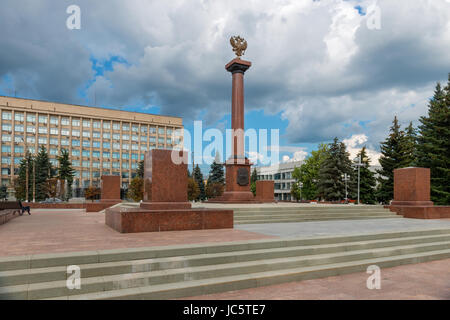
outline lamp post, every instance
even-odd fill
[[[342,174],[342,178],[345,183],[345,193],[346,195],[345,200],[347,204],[348,202],[348,181],[350,181],[350,177],[346,172],[343,176]]]
[[[302,189],[304,185],[301,181],[299,184],[300,194],[300,200],[302,203]]]
[[[363,161],[367,161],[367,158],[362,159],[362,156],[360,155],[354,159],[354,166],[358,168],[358,193],[357,191],[358,197],[357,203],[359,206],[360,202],[360,168],[365,165]]]
[[[29,200],[29,167],[27,162],[26,173],[26,201],[28,204]],[[34,161],[33,163],[33,203],[35,203],[35,186],[36,182],[35,179],[36,175],[35,168],[36,166]],[[29,152],[29,150],[28,143],[22,138],[20,139],[24,142],[26,150],[26,157]]]

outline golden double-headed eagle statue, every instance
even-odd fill
[[[244,55],[247,48],[247,41],[239,36],[233,36],[235,37],[231,37],[230,41],[231,47],[232,45],[233,50],[238,58],[239,58]]]

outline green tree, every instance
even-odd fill
[[[138,163],[137,173],[137,177],[139,177],[143,179],[144,177],[145,164],[144,160],[143,160]]]
[[[29,178],[28,181],[28,200],[31,202],[33,193],[33,170],[34,160],[31,154],[27,152],[25,157],[21,160],[19,168],[18,175],[14,183],[15,191],[15,195],[18,200],[25,201],[27,197],[26,196],[26,181],[27,167],[28,169]]]
[[[393,199],[394,177],[394,170],[400,168],[411,166],[413,164],[411,159],[410,148],[408,139],[404,131],[401,130],[397,117],[395,117],[389,135],[384,142],[381,143],[381,156],[379,161],[382,168],[376,172],[380,175],[378,179],[379,185],[377,191],[377,200],[384,203],[388,203]]]
[[[189,177],[188,180],[188,197],[189,201],[195,201],[199,198],[200,192],[200,190],[197,183],[194,178]]]
[[[256,196],[256,183],[258,179],[258,175],[257,170],[258,169],[254,168],[251,175],[251,190],[254,196]]]
[[[411,121],[409,125],[406,129],[404,135],[403,151],[404,153],[404,161],[403,166],[405,167],[412,166],[416,164],[417,150],[417,131],[414,127],[412,122]]]
[[[339,142],[338,138],[335,138],[333,143],[330,144],[326,155],[319,171],[318,192],[326,201],[336,201],[345,199],[346,195],[345,190],[345,183],[342,177],[346,172],[350,176],[353,171],[351,162],[349,158],[349,154],[346,150],[345,143]]]
[[[136,202],[140,202],[143,198],[144,186],[144,179],[138,176],[136,176],[131,182],[128,191],[128,197],[132,199]]]
[[[312,151],[310,156],[307,158],[302,166],[296,170],[294,170],[293,177],[297,183],[298,188],[300,183],[302,183],[301,196],[302,199],[310,200],[314,200],[318,199],[319,195],[318,190],[319,172],[322,165],[327,155],[328,149],[328,145],[324,144],[320,144],[317,150]]]
[[[211,165],[210,174],[208,180],[208,184],[210,183],[214,183],[225,184],[224,171],[223,165],[214,161]]]
[[[200,192],[199,193],[198,197],[196,200],[202,201],[206,199],[206,193],[204,180],[203,175],[198,165],[195,166],[193,173],[193,177],[197,184]]]
[[[438,82],[433,98],[429,101],[428,115],[420,118],[417,152],[417,165],[421,167],[430,168],[431,172],[431,200],[440,205],[450,205],[450,73],[447,86],[443,89]]]
[[[47,192],[47,180],[54,176],[55,171],[50,162],[46,148],[42,145],[36,157],[36,201],[41,201],[45,200]]]
[[[68,200],[71,197],[72,193],[72,187],[75,174],[75,170],[72,167],[71,160],[70,162],[69,156],[69,152],[65,149],[61,149],[61,153],[58,157],[59,166],[58,173],[58,179],[63,180],[67,182],[67,186],[66,195],[64,200]]]
[[[367,154],[366,147],[363,147],[361,151],[357,155],[357,157],[361,157],[363,166],[360,167],[360,202],[364,204],[375,204],[376,202],[375,189],[376,185],[376,181],[374,173],[370,169],[370,164],[371,160]],[[353,179],[357,184],[353,184],[354,188],[352,194],[351,193],[352,198],[357,198],[357,187],[358,167],[354,167]]]
[[[3,185],[1,186],[0,187],[0,201],[2,201],[6,200],[8,196],[7,191],[7,187]]]

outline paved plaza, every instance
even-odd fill
[[[24,216],[13,219],[10,223],[0,226],[0,257],[47,253],[54,253],[152,247],[187,244],[211,243],[296,237],[309,237],[405,231],[432,229],[450,229],[450,220],[428,220],[394,219],[354,221],[323,221],[317,222],[240,225],[234,229],[131,234],[120,234],[104,225],[104,213],[86,213],[82,210],[34,210],[32,216]],[[287,300],[322,299],[450,299],[450,259],[442,260],[382,269],[382,290],[367,290],[366,281],[369,275],[365,273],[357,273],[242,290],[186,298],[213,300],[225,299],[240,300],[261,300],[272,299]]]

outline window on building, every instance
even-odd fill
[[[116,140],[120,140],[120,134],[113,134],[113,139]]]
[[[137,144],[132,144],[132,150],[137,151],[139,150],[139,145]]]
[[[161,135],[165,135],[165,128],[161,128],[161,126],[158,130],[158,134]]]
[[[33,136],[27,136],[27,143],[29,143],[34,144],[36,141],[35,137]]]
[[[58,145],[58,139],[56,138],[50,138],[50,145]]]
[[[138,154],[133,153],[131,157],[133,161],[134,160],[138,160],[139,159]]]
[[[110,139],[111,138],[111,134],[109,133],[103,133],[103,139]]]
[[[61,135],[64,136],[70,136],[70,131],[67,129],[63,129],[65,128],[61,129]]]
[[[164,145],[165,143],[165,139],[163,138],[158,138],[158,142],[160,145]]]
[[[118,143],[113,143],[113,149],[118,150],[120,150],[120,144]]]
[[[15,121],[18,122],[24,122],[24,114],[22,113],[17,113],[16,111],[15,116]]]
[[[93,148],[100,148],[101,146],[101,145],[100,141],[93,141],[92,144]]]
[[[123,150],[129,150],[129,144],[123,144],[122,147]]]
[[[61,118],[61,125],[68,126],[70,125],[70,119],[66,117],[62,117],[64,118]]]
[[[115,151],[112,155],[113,159],[120,159],[120,153],[116,152]]]
[[[130,167],[128,162],[123,162],[122,165],[122,169],[129,169],[129,167]]]
[[[6,164],[10,165],[11,163],[11,158],[9,157],[2,157],[2,164]]]
[[[90,148],[91,146],[91,142],[89,141],[83,140],[82,145],[84,147]]]
[[[2,175],[6,176],[10,175],[11,170],[8,168],[2,168],[1,171]]]
[[[40,115],[39,118],[39,123],[43,124],[47,124],[48,122],[48,116]]]
[[[80,167],[80,161],[78,160],[74,160],[70,161],[72,162],[72,167]]]
[[[90,166],[90,162],[88,161],[83,161],[82,163],[82,167],[85,168],[89,168]]]
[[[149,138],[150,142],[151,143],[156,143],[156,138],[155,137],[151,137]]]
[[[43,137],[39,137],[38,139],[38,143],[41,144],[47,144],[47,138]]]
[[[72,140],[72,146],[75,147],[80,147],[80,140]]]
[[[128,159],[130,158],[128,153],[123,153],[122,155],[122,159],[126,160],[130,160]]]
[[[11,153],[11,146],[6,145],[2,145],[2,153]]]
[[[109,159],[111,156],[112,155],[108,152],[103,152],[103,158]]]
[[[123,136],[122,134],[122,139],[128,141],[130,137],[129,135],[125,134]]]
[[[99,132],[94,131],[92,136],[94,137],[92,138],[101,138],[101,133]]]
[[[120,167],[120,162],[112,162],[112,168],[115,169],[119,169]]]
[[[2,119],[5,120],[12,120],[12,113],[10,112],[3,111],[2,114]]]
[[[101,127],[101,122],[99,121],[94,121],[93,124],[93,128],[98,129],[102,128]]]
[[[80,150],[72,150],[72,156],[75,157],[79,157],[80,155]]]
[[[28,125],[27,126],[27,133],[31,133],[35,134],[36,132],[36,128],[34,126]]]
[[[96,162],[92,162],[92,167],[96,169],[99,169],[100,167],[100,162],[94,161]]]
[[[59,121],[58,117],[52,117],[54,116],[50,117],[50,124],[54,125],[58,125],[59,123]]]
[[[123,124],[122,129],[122,131],[130,131],[130,125],[128,124]]]
[[[47,134],[48,132],[48,131],[47,127],[39,127],[38,132],[41,134]]]
[[[50,155],[54,155],[52,156],[58,155],[58,149],[54,148],[50,148]]]
[[[11,135],[7,134],[2,134],[2,142],[11,142]]]
[[[83,137],[90,138],[91,136],[91,135],[90,131],[83,131]]]
[[[80,120],[78,119],[72,119],[72,126],[75,127],[80,127]]]
[[[137,163],[132,163],[131,165],[131,169],[134,170],[138,169],[137,168]]]
[[[145,155],[143,154],[142,153],[140,159],[141,161],[145,159]]]
[[[96,158],[100,158],[100,152],[98,151],[93,151],[92,154],[93,157]]]
[[[103,142],[103,148],[106,149],[110,149],[111,148],[111,144],[108,142]]]
[[[70,145],[70,141],[67,139],[61,139],[61,143],[60,141],[61,146],[68,146]]]
[[[88,150],[83,150],[82,152],[82,156],[85,157],[90,157],[90,151]]]
[[[148,141],[148,137],[146,136],[141,136],[140,139],[141,142],[143,142],[147,143]]]
[[[80,137],[80,131],[78,130],[72,130],[72,136],[79,137]]]
[[[34,123],[36,123],[36,116],[34,115],[27,114],[27,122]]]
[[[83,120],[83,127],[87,127],[87,128],[91,127],[91,121],[89,120]]]
[[[143,134],[147,134],[148,130],[148,127],[144,125],[142,125],[141,128],[141,133]]]
[[[107,161],[103,162],[103,168],[109,169],[110,167],[110,162],[105,162]]]
[[[15,149],[15,153],[20,153],[18,154],[24,153],[24,147],[22,146],[15,146],[14,151]]]
[[[156,127],[151,126],[150,129],[150,134],[156,134]]]
[[[139,126],[137,125],[133,125],[132,127],[132,131],[135,132],[139,132]]]
[[[53,135],[58,135],[59,131],[58,128],[50,128],[50,134]]]
[[[113,125],[113,130],[120,130],[120,123],[114,122]]]
[[[109,130],[111,129],[111,122],[103,122],[103,128]]]
[[[5,131],[11,132],[12,131],[12,127],[11,124],[2,124],[2,130]]]

